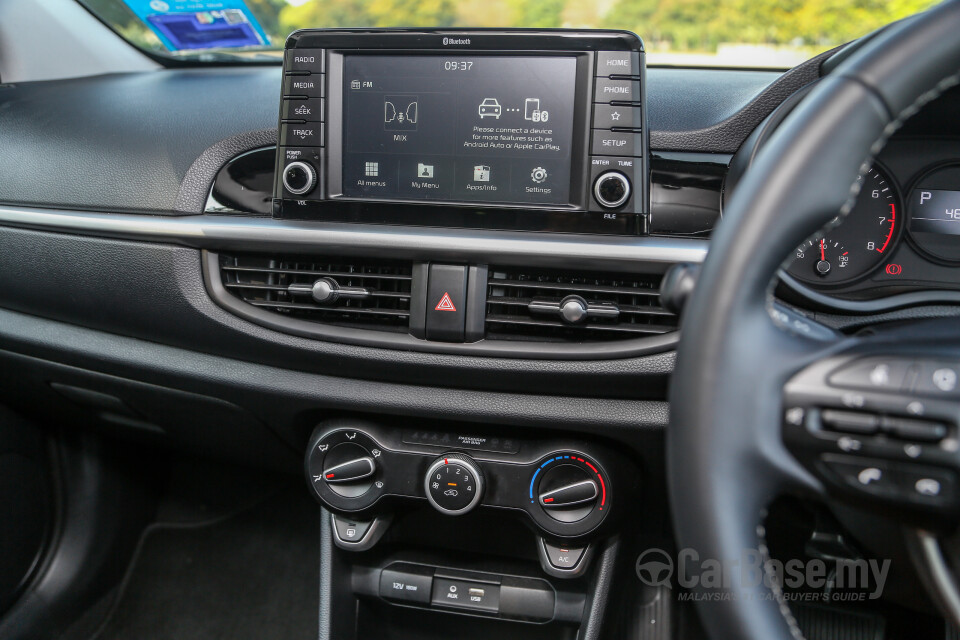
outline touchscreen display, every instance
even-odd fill
[[[536,205],[568,205],[570,196],[571,150],[575,103],[576,57],[470,56],[392,56],[344,55],[344,74],[342,195],[349,197],[418,201],[460,201]]]

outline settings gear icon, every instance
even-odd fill
[[[535,183],[539,184],[543,183],[547,179],[548,175],[547,171],[541,167],[537,167],[532,170],[531,175],[531,180]]]

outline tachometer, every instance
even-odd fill
[[[794,261],[788,269],[790,275],[808,284],[837,284],[844,283],[863,277],[875,269],[891,254],[900,231],[902,206],[899,195],[893,182],[884,171],[874,166],[861,178],[862,186],[854,207],[840,225],[830,229],[825,237],[806,241],[797,249]]]

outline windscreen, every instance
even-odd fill
[[[78,0],[127,40],[155,55],[204,62],[278,60],[288,33],[303,28],[414,27],[455,28],[461,27],[602,28],[634,31],[645,40],[648,65],[790,68],[815,55],[936,4],[933,0],[444,0]]]

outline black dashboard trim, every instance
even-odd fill
[[[960,291],[938,290],[915,291],[872,300],[851,300],[833,297],[816,291],[804,285],[782,270],[778,275],[781,283],[797,295],[820,308],[851,314],[862,315],[876,314],[909,307],[941,303],[960,304]]]

